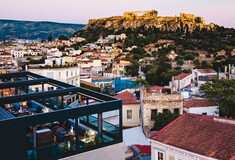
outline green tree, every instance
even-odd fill
[[[177,65],[178,65],[182,66],[184,63],[183,59],[177,59]]]
[[[149,88],[149,83],[144,79],[138,78],[135,82],[136,84],[140,84],[139,83],[144,86],[144,87]]]
[[[48,37],[48,42],[52,41],[52,36],[51,33]]]
[[[222,79],[221,80],[217,79],[213,79],[212,82],[208,82],[200,87],[200,91],[205,94],[204,97],[208,98],[208,99],[216,101],[219,104],[220,116],[233,116],[231,117],[235,118],[235,81],[234,79],[230,80]]]
[[[139,66],[138,61],[134,60],[132,64],[133,65],[126,66],[126,69],[127,75],[132,75],[130,76],[134,77],[139,75],[138,70],[139,70]]]
[[[68,37],[64,35],[61,35],[59,38],[59,40],[68,40]]]
[[[158,131],[165,127],[167,125],[178,117],[179,117],[179,114],[173,113],[171,113],[168,109],[168,111],[163,113],[159,113],[156,118],[155,121],[154,128],[153,126],[152,130],[156,130]]]

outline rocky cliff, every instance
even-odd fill
[[[154,10],[150,11],[141,11],[129,12],[125,12],[123,16],[117,16],[106,18],[94,19],[90,19],[88,24],[83,29],[83,30],[100,28],[105,28],[111,30],[117,31],[123,29],[144,27],[146,29],[153,27],[159,28],[162,31],[177,31],[178,29],[191,32],[197,28],[200,29],[204,28],[207,30],[212,30],[216,27],[215,26],[214,24],[210,24],[206,25],[205,19],[202,17],[196,17],[195,15],[191,14],[180,13],[180,17],[160,17],[158,16],[158,12]]]

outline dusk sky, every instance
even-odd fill
[[[0,19],[24,20],[43,21],[49,21],[70,23],[83,24],[87,24],[89,19],[99,18],[122,15],[126,11],[138,11],[153,10],[157,10],[159,16],[172,16],[179,15],[179,13],[191,13],[197,16],[205,17],[206,23],[213,23],[227,27],[231,27],[235,28],[235,0],[160,0],[115,0],[117,1],[109,0],[0,0],[1,6],[0,15]]]

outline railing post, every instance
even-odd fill
[[[64,109],[64,103],[63,105],[64,101],[64,97],[62,96],[61,96],[61,109]]]
[[[80,149],[79,148],[79,140],[78,133],[79,135],[78,130],[78,117],[76,117],[75,120],[75,131],[76,145],[76,150]]]
[[[42,93],[44,90],[44,83],[42,83]],[[45,98],[42,99],[43,104],[45,104]]]
[[[15,88],[15,95],[19,94],[18,93],[18,90],[16,86]],[[17,77],[15,77],[14,79],[15,83],[17,81]]]
[[[123,139],[122,134],[122,122],[123,124],[122,119],[122,108],[120,108],[119,111],[119,125],[120,135],[121,141]]]
[[[89,98],[87,96],[86,101],[86,105],[89,105]],[[87,123],[89,123],[89,115],[87,115]]]
[[[102,120],[102,113],[99,113],[98,116],[98,134],[101,135],[102,133],[102,127],[103,129]]]

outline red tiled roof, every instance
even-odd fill
[[[151,145],[139,145],[135,144],[137,145],[132,145],[134,146],[141,152],[146,155],[149,155],[151,152]]]
[[[235,156],[235,124],[223,122],[215,121],[212,116],[206,116],[186,113],[182,115],[161,130],[154,135],[150,137],[150,139],[172,146],[192,152],[202,155],[222,160],[228,160]]]
[[[190,73],[181,73],[179,76],[180,76],[180,80],[181,80],[190,75],[192,74]],[[174,80],[178,80],[178,76],[175,76],[174,79]]]
[[[190,108],[195,107],[205,107],[214,106],[218,106],[218,104],[214,101],[210,101],[206,99],[196,99],[194,100],[184,101],[184,107]]]
[[[102,62],[110,62],[106,59],[101,59]]]
[[[141,103],[136,101],[136,96],[135,96],[129,92],[128,91],[124,91],[126,92],[123,92],[119,94],[116,96],[115,97],[122,100],[122,104],[138,104]]]
[[[212,69],[195,69],[201,73],[218,73]]]
[[[152,93],[153,90],[165,90],[169,88],[165,88],[160,86],[155,86],[151,88],[147,91],[150,93]]]
[[[81,83],[88,85],[92,87],[98,87],[94,84],[86,81],[80,80],[80,84]]]

